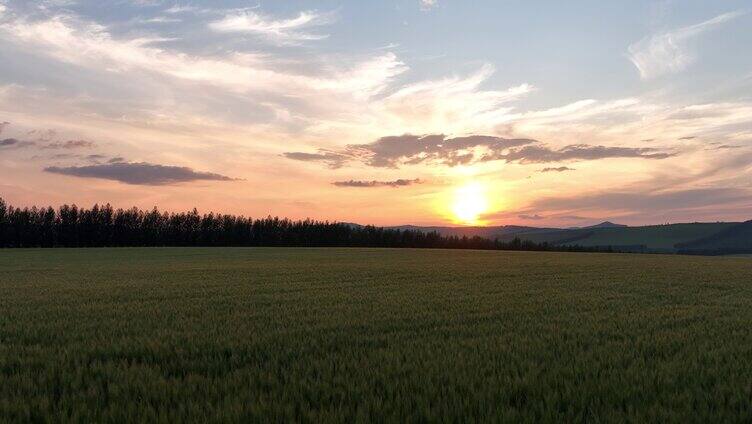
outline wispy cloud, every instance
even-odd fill
[[[743,148],[743,146],[735,145],[729,145],[723,144],[725,145],[719,145],[714,147],[708,150],[721,150],[736,149]]]
[[[493,74],[495,70],[493,66],[486,64],[470,75],[415,82],[402,87],[376,104],[374,108],[379,114],[382,122],[394,127],[406,128],[415,133],[443,131],[458,133],[473,131],[491,130],[494,126],[509,118],[509,114],[512,109],[507,104],[528,94],[535,89],[532,85],[525,83],[503,90],[484,90],[483,86]]]
[[[179,23],[183,21],[178,18],[172,18],[164,16],[156,16],[156,17],[140,19],[136,22],[143,24],[160,24]]]
[[[208,9],[202,9],[192,5],[182,4],[175,3],[170,7],[164,10],[164,13],[173,14],[195,13],[208,11]]]
[[[336,69],[327,76],[311,76],[272,69],[261,56],[236,53],[220,57],[194,56],[158,47],[163,38],[114,38],[103,25],[82,21],[68,15],[59,15],[48,19],[36,21],[14,19],[0,24],[0,29],[6,37],[27,46],[36,46],[41,54],[49,55],[60,61],[99,70],[126,72],[140,69],[182,80],[206,83],[240,92],[255,90],[267,92],[296,92],[298,96],[331,93],[350,96],[369,96],[380,92],[392,78],[406,70],[404,65],[393,53],[384,53],[364,60],[347,69]]]
[[[692,39],[711,29],[727,22],[744,14],[741,10],[720,15],[701,23],[646,37],[628,47],[628,56],[639,72],[642,79],[650,79],[666,74],[675,73],[683,70],[696,61],[696,57],[689,44]]]
[[[398,180],[386,181],[381,181],[373,180],[369,181],[355,180],[341,181],[333,182],[332,184],[339,187],[373,188],[374,187],[390,187],[394,188],[408,186],[422,183],[421,179],[396,179]]]
[[[188,167],[171,166],[139,162],[115,162],[104,164],[63,167],[52,166],[44,169],[45,172],[85,178],[92,178],[113,180],[132,185],[165,185],[202,180],[215,181],[233,181],[234,179],[220,174],[195,171]]]
[[[525,164],[558,162],[567,161],[592,160],[614,158],[666,159],[677,154],[673,152],[667,152],[652,148],[617,147],[607,146],[595,146],[579,144],[567,146],[561,149],[554,149],[544,146],[526,146],[504,153],[486,156],[483,160],[503,160],[507,162],[517,162]]]
[[[248,33],[257,35],[279,43],[294,43],[304,41],[325,39],[328,35],[314,34],[303,30],[328,24],[333,21],[333,13],[319,13],[315,11],[302,11],[296,17],[287,19],[276,19],[252,10],[242,10],[226,15],[222,19],[211,22],[209,26],[212,30],[220,32]]]
[[[42,146],[42,148],[47,149],[69,149],[67,150],[76,149],[89,148],[94,147],[95,143],[87,140],[68,140],[66,141],[61,141],[51,142]]]
[[[427,11],[430,10],[438,5],[438,0],[420,0],[420,6],[421,10]]]

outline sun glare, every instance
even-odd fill
[[[475,225],[479,224],[479,216],[488,210],[488,202],[485,189],[480,183],[474,182],[458,187],[455,191],[452,203],[451,210],[457,222],[470,225]]]

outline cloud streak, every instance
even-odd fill
[[[646,80],[681,71],[685,69],[697,60],[691,49],[688,42],[709,30],[732,20],[744,14],[744,12],[737,11],[719,15],[701,23],[681,28],[644,38],[628,47],[628,57],[640,73],[641,78]]]
[[[161,165],[142,162],[115,162],[113,163],[79,166],[61,167],[53,166],[45,168],[45,172],[78,177],[113,180],[132,185],[167,185],[204,180],[209,181],[234,181],[235,179],[215,173],[195,171],[188,167]]]
[[[575,169],[566,166],[563,166],[559,167],[547,167],[540,170],[539,172],[543,173],[554,172],[559,172],[574,171]]]
[[[305,41],[325,39],[327,35],[312,34],[301,30],[307,28],[329,24],[333,20],[331,14],[323,14],[313,11],[304,11],[299,13],[297,17],[288,19],[275,19],[251,10],[242,10],[225,16],[221,19],[210,23],[209,28],[217,32],[230,33],[246,33],[255,34],[272,41],[283,44],[294,43]]]
[[[367,181],[353,180],[332,182],[332,184],[338,187],[353,187],[362,188],[385,187],[390,187],[395,188],[413,185],[422,183],[421,179],[396,179],[398,180],[386,181],[376,181],[378,180]]]
[[[483,160],[503,160],[507,162],[516,162],[524,164],[545,163],[568,161],[594,160],[614,158],[664,159],[677,155],[672,152],[663,152],[653,148],[616,147],[596,146],[579,144],[577,145],[570,145],[558,150],[543,146],[526,146],[503,154],[487,156]]]

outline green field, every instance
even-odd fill
[[[489,421],[608,421],[739,422],[752,420],[752,260],[748,258],[440,250],[234,248],[121,249],[0,250],[0,421],[131,422],[226,421],[382,422]]]

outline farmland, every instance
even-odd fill
[[[613,254],[407,249],[219,248],[122,248],[114,249],[34,249],[0,250],[0,421],[152,422],[199,421],[487,421],[750,421],[752,412],[752,262],[749,258]]]

